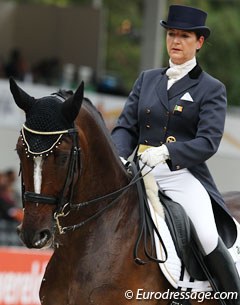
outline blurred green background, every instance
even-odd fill
[[[128,93],[139,73],[140,68],[141,50],[143,20],[144,8],[144,0],[45,0],[15,0],[20,4],[37,4],[67,6],[80,6],[101,5],[106,12],[105,16],[107,36],[105,49],[106,49],[105,69],[110,74],[115,75],[120,78],[124,88],[123,93]],[[222,81],[227,87],[229,105],[240,106],[239,94],[240,80],[240,57],[239,53],[240,45],[240,20],[239,16],[240,10],[240,0],[183,0],[181,1],[166,1],[166,8],[171,4],[176,4],[191,5],[207,11],[208,13],[207,25],[211,28],[212,32],[210,37],[206,42],[203,48],[198,55],[198,60],[203,68],[209,73]],[[162,63],[163,67],[168,64],[168,59],[165,50],[160,50],[164,53]]]

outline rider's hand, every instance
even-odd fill
[[[154,167],[159,164],[161,163],[165,163],[165,161],[169,158],[169,154],[168,149],[165,145],[162,145],[158,147],[152,147],[146,150],[142,153],[140,157],[141,161],[150,167]]]

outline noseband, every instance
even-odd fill
[[[56,206],[57,210],[56,212],[60,211],[66,203],[72,201],[74,185],[74,177],[77,172],[81,170],[81,166],[78,167],[79,162],[80,158],[80,149],[78,141],[78,134],[76,128],[71,128],[66,130],[47,132],[33,130],[24,125],[23,126],[21,133],[23,144],[27,146],[25,150],[28,158],[33,157],[34,159],[39,156],[40,157],[44,156],[48,157],[53,152],[54,148],[57,148],[60,143],[59,141],[64,134],[69,135],[72,139],[72,145],[66,178],[63,188],[60,193],[56,196],[43,195],[38,193],[26,191],[23,180],[22,178],[22,188],[23,206],[25,201],[32,202],[38,204],[48,204]],[[48,149],[39,153],[35,153],[31,151],[27,141],[25,137],[24,130],[36,135],[44,135],[48,136],[55,135],[59,135],[57,141]],[[68,198],[65,198],[68,189]]]

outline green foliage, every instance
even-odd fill
[[[228,6],[221,9],[215,10],[209,19],[208,26],[212,29],[212,33],[208,43],[206,44],[200,57],[204,67],[208,72],[222,81],[226,86],[228,94],[228,103],[234,105],[240,105],[239,92],[240,77],[239,72],[239,56],[240,40],[239,29],[240,25],[239,18],[240,3],[234,6]]]
[[[25,3],[32,4],[40,4],[53,5],[66,6],[70,4],[83,5],[87,4],[91,4],[93,2],[90,0],[16,0],[13,2],[20,3],[27,4]],[[12,0],[8,1],[11,2]]]
[[[139,70],[140,54],[140,39],[142,22],[141,13],[141,0],[130,1],[126,0],[120,1],[105,0],[104,3],[108,12],[108,26],[107,53],[106,68],[110,73],[114,72],[121,78],[124,83],[126,90],[130,90],[137,75]],[[125,29],[124,25],[126,22],[130,27]]]

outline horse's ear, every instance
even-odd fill
[[[62,112],[67,121],[71,123],[75,120],[80,110],[82,103],[84,95],[84,82],[81,82],[81,83],[78,88],[74,94],[74,95],[69,98],[63,103],[63,107]]]
[[[23,90],[20,88],[12,77],[11,76],[9,80],[10,84],[10,89],[16,103],[18,107],[25,111],[27,113],[30,108],[31,108],[35,101],[35,99],[29,95]]]

